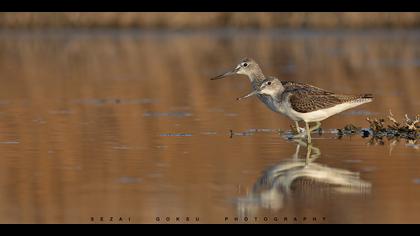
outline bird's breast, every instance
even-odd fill
[[[258,93],[258,98],[271,110],[278,113],[284,114],[284,108],[280,103],[273,99],[269,96],[259,95]]]

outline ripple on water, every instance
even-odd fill
[[[189,133],[163,133],[165,134],[160,134],[160,136],[165,137],[188,137],[193,135]]]
[[[281,131],[279,129],[263,128],[252,128],[245,131],[246,132],[266,132],[270,133],[273,132],[277,132]]]
[[[362,161],[363,160],[349,159],[347,160],[343,160],[343,162],[348,163],[361,163]]]
[[[207,135],[215,135],[218,133],[214,131],[206,131],[208,132],[203,132],[200,134]]]
[[[250,128],[250,129],[240,132],[235,131],[231,130],[230,133],[231,136],[251,136],[255,134],[260,132],[261,133],[280,133],[281,131],[280,129],[262,128]]]
[[[140,104],[150,104],[155,103],[158,101],[156,99],[146,98],[129,99],[111,98],[93,98],[89,99],[79,99],[74,101],[74,102],[80,104],[93,105],[97,105],[116,104],[129,104],[133,105]]]
[[[73,111],[69,110],[53,110],[49,111],[50,114],[59,115],[66,115],[74,113]]]
[[[126,176],[122,176],[117,179],[117,183],[124,184],[137,184],[142,182],[142,179],[141,178]]]
[[[18,144],[21,142],[17,141],[0,141],[0,144]]]
[[[224,109],[220,108],[211,108],[207,110],[210,112],[224,112]]]
[[[148,117],[187,117],[192,116],[192,113],[186,112],[145,112],[144,111],[143,116]]]
[[[112,149],[125,150],[127,150],[131,148],[127,146],[126,146],[113,146]]]

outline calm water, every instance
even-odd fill
[[[145,223],[166,222],[166,217],[170,217],[170,223],[185,222],[188,216],[193,223],[198,216],[200,223],[215,223],[256,222],[283,223],[306,222],[350,223],[369,222],[397,223],[401,222],[420,223],[420,148],[418,143],[384,141],[383,146],[357,136],[338,138],[333,131],[350,123],[367,128],[366,116],[386,116],[390,108],[398,119],[407,113],[412,116],[420,112],[420,31],[331,32],[283,31],[235,31],[194,32],[74,31],[12,32],[3,30],[0,35],[0,223],[83,223],[100,222],[99,216],[109,223],[109,217],[122,218],[124,223]],[[291,121],[270,111],[254,97],[239,102],[234,99],[251,91],[249,81],[241,76],[211,82],[209,78],[232,68],[244,56],[254,57],[267,75],[275,75],[282,79],[304,82],[342,93],[374,93],[375,101],[323,121],[324,135],[315,135],[312,148],[287,139],[278,132],[290,130]]]

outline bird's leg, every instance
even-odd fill
[[[316,123],[315,121],[316,125],[311,128],[310,127],[310,132],[317,130],[321,125],[321,122],[317,121]]]
[[[312,131],[316,130],[321,126],[321,122],[317,121],[315,126],[314,126],[311,128],[309,128],[309,123],[305,122],[306,126],[306,134],[308,137],[308,143],[311,143],[311,139],[310,134]],[[298,121],[295,121],[296,128],[297,132],[298,133],[294,135],[293,138],[302,138],[306,135],[305,134],[304,132],[300,130]]]
[[[310,143],[307,145],[307,149],[306,162],[305,160],[306,165],[313,162],[314,161],[321,155],[321,152],[319,148],[313,146],[312,143]]]
[[[299,123],[299,121],[295,121],[295,126],[291,125],[292,129],[293,136],[291,136],[295,139],[300,139],[304,138],[306,134],[305,135],[305,130],[304,128],[300,128]]]
[[[296,131],[297,133],[301,133],[300,130],[299,124],[298,121],[295,121]]]
[[[302,144],[298,143],[296,147],[296,150],[294,154],[293,155],[293,159],[297,160],[298,158],[299,160],[299,155],[300,145]]]
[[[308,143],[307,148],[307,153],[305,161],[305,165],[308,165],[310,162],[310,157],[312,149],[312,144],[310,143]],[[309,135],[308,138],[309,140]]]
[[[299,132],[296,134],[292,135],[292,138],[295,139],[301,139],[305,137],[305,132],[301,132],[303,131]]]
[[[309,123],[305,121],[306,127],[307,138],[308,144],[311,144],[311,138],[309,126]]]
[[[291,125],[290,127],[291,127],[292,134],[294,134],[294,136],[298,135],[298,137],[300,133],[302,133],[300,129],[298,121],[295,121],[295,125]]]
[[[319,157],[321,154],[321,152],[319,148],[312,146],[312,144],[309,145],[311,149],[311,156],[310,154],[311,161],[313,161],[318,158],[319,158]]]

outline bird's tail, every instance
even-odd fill
[[[371,94],[363,94],[359,95],[338,95],[337,97],[344,103],[356,103],[361,104],[371,102],[373,99],[373,95]]]
[[[352,102],[360,103],[362,104],[372,102],[374,97],[373,94],[364,94],[357,96]]]
[[[365,94],[361,95],[361,98],[370,99],[374,100],[372,99],[374,98],[373,94]]]

